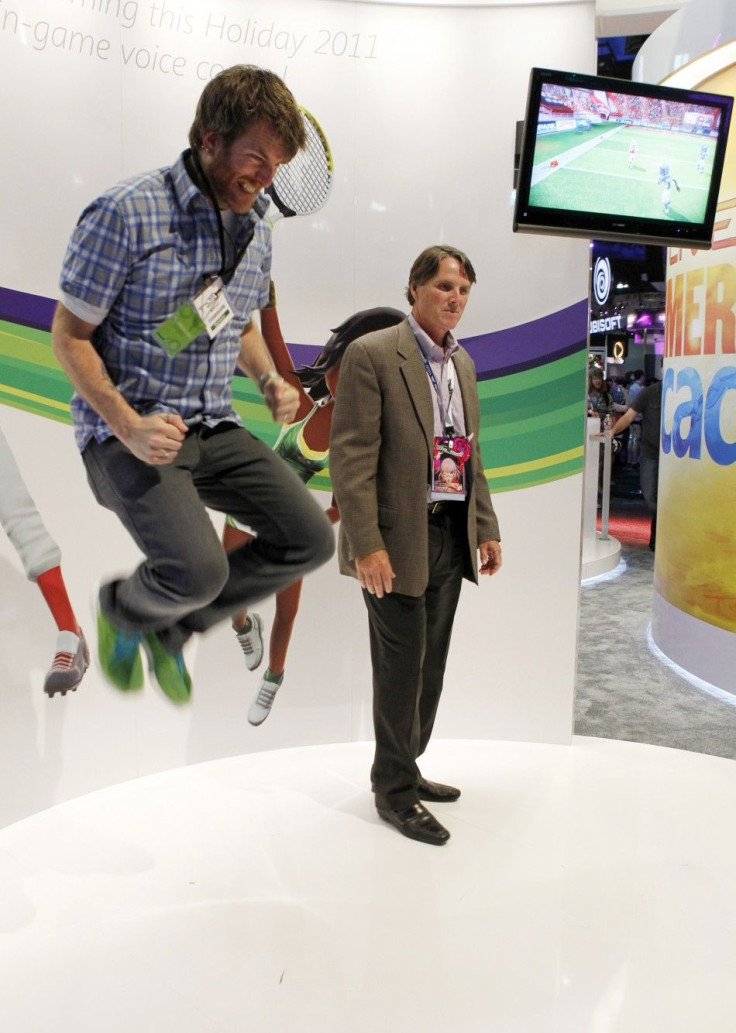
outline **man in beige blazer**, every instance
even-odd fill
[[[371,778],[378,814],[410,838],[440,846],[450,834],[419,801],[448,802],[460,797],[460,790],[423,779],[416,762],[428,744],[438,707],[455,611],[463,577],[477,582],[476,549],[481,574],[495,574],[502,564],[499,532],[478,446],[480,411],[473,362],[453,336],[476,278],[468,257],[453,247],[433,246],[422,252],[411,268],[407,297],[412,307],[409,317],[397,326],[367,335],[352,343],[343,359],[333,418],[330,451],[330,475],[341,517],[339,544],[340,570],[360,581],[368,611],[373,676],[376,749]],[[465,490],[438,496],[432,473],[440,468],[443,442],[469,441],[470,455],[465,464]]]

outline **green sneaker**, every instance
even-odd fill
[[[190,700],[192,684],[190,676],[186,668],[181,650],[171,654],[164,647],[156,633],[148,632],[143,635],[142,645],[147,657],[149,665],[149,674],[151,678],[168,698],[177,703],[185,703]]]
[[[98,658],[101,669],[108,682],[121,691],[140,690],[144,683],[143,668],[139,647],[142,639],[139,634],[126,632],[114,626],[104,615],[97,603]]]

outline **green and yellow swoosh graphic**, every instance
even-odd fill
[[[522,489],[581,473],[583,466],[584,436],[587,305],[582,304],[525,325],[464,341],[476,364],[482,416],[480,440],[489,485],[494,492]],[[70,423],[69,405],[73,389],[53,356],[49,331],[0,318],[0,403],[60,422]],[[234,377],[234,406],[251,431],[272,445],[281,429],[271,419],[255,386],[246,378]],[[309,485],[322,490],[330,491],[329,471],[316,474]]]

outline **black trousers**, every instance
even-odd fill
[[[465,504],[450,504],[442,515],[429,517],[429,581],[424,595],[415,597],[392,592],[379,599],[364,590],[363,595],[368,611],[373,680],[373,712],[376,746],[371,778],[377,804],[399,810],[413,805],[418,800],[416,788],[420,773],[416,762],[428,745],[441,695],[454,618],[465,568],[467,541]]]
[[[146,558],[130,576],[107,583],[100,591],[100,603],[106,616],[116,625],[130,632],[157,631],[166,648],[177,650],[193,632],[203,632],[234,613],[273,594],[328,560],[334,551],[334,533],[328,519],[298,477],[269,447],[241,427],[223,422],[212,429],[201,426],[190,431],[173,465],[154,467],[140,461],[114,437],[100,444],[92,440],[83,453],[88,479],[99,503],[116,513]],[[256,539],[226,555],[206,508],[232,515],[255,531]]]

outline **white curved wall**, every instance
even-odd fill
[[[480,278],[461,330],[466,337],[513,326],[563,309],[587,297],[587,244],[555,238],[515,237],[511,231],[511,189],[515,122],[523,116],[529,67],[536,64],[591,72],[594,63],[593,2],[456,9],[374,5],[336,0],[224,0],[206,5],[190,0],[171,5],[171,26],[151,25],[150,5],[27,1],[14,29],[12,3],[0,6],[0,85],[5,98],[3,139],[14,142],[3,173],[0,287],[52,297],[68,233],[85,203],[121,176],[171,161],[184,146],[205,65],[251,61],[275,68],[324,125],[334,150],[337,182],[330,203],[314,220],[286,220],[275,227],[275,268],[282,325],[289,341],[319,345],[336,322],[358,308],[376,304],[400,305],[410,261],[426,243],[450,240],[470,253]],[[370,737],[370,677],[363,605],[356,586],[329,567],[308,581],[277,711],[258,731],[246,725],[245,710],[258,678],[246,675],[230,629],[219,629],[195,643],[188,658],[196,686],[192,707],[176,711],[150,689],[131,699],[115,695],[92,668],[75,696],[47,701],[40,690],[54,631],[37,589],[25,581],[9,544],[0,537],[0,769],[6,789],[0,801],[0,823],[85,791],[158,769],[248,750]],[[463,596],[437,735],[567,741],[571,735],[579,568],[581,477],[497,496],[507,561],[502,576]],[[75,603],[89,624],[84,603],[95,580],[136,562],[135,550],[113,518],[94,504],[67,427],[2,405],[0,419],[47,524],[62,545],[64,571]],[[97,49],[90,57],[69,49],[75,31],[93,38]]]
[[[633,69],[633,78],[643,82],[658,83],[670,78],[679,68],[683,70],[682,81],[671,80],[671,84],[694,88],[716,69],[726,67],[718,57],[715,68],[708,69],[704,60],[736,39],[736,8],[730,0],[689,0],[687,6],[683,7],[659,27],[646,41],[637,55]],[[698,70],[689,70],[688,65],[698,61]]]

